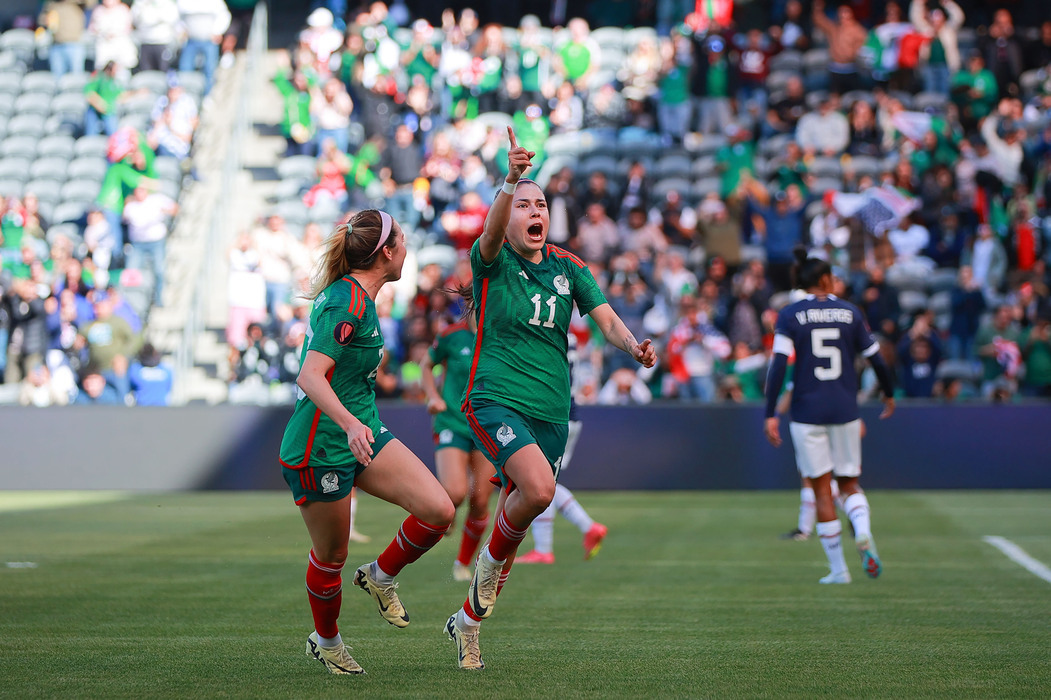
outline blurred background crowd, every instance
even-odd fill
[[[313,3],[292,45],[277,51],[273,86],[283,101],[281,179],[270,209],[225,252],[229,272],[226,375],[232,402],[290,402],[309,312],[304,293],[322,242],[346,212],[369,206],[389,210],[407,232],[413,268],[377,300],[388,350],[376,384],[379,396],[422,402],[421,361],[435,336],[461,313],[461,302],[447,291],[470,278],[467,255],[506,169],[507,125],[536,156],[532,175],[548,193],[551,241],[585,258],[614,308],[637,336],[654,338],[662,360],[653,371],[635,370],[582,318],[572,324],[579,355],[575,390],[581,403],[634,404],[658,400],[738,402],[760,399],[777,310],[790,299],[792,250],[800,245],[833,263],[840,295],[861,307],[896,372],[902,397],[1002,401],[1051,396],[1051,312],[1047,263],[1051,254],[1051,19],[1018,3],[932,1],[760,2],[590,2],[577,17],[550,2],[508,26],[487,21],[490,8],[438,10],[393,4]],[[152,307],[164,303],[164,240],[182,188],[195,182],[190,156],[198,119],[208,117],[210,85],[237,48],[252,7],[215,0],[106,0],[96,7],[65,0],[45,4],[33,30],[10,29],[0,36],[0,63],[29,67],[0,85],[0,194],[4,194],[0,328],[5,383],[21,383],[24,403],[108,400],[145,403],[143,382],[172,382],[156,350],[140,341]],[[22,139],[25,108],[40,103],[33,123],[53,126]],[[29,64],[12,36],[31,38]],[[863,373],[862,392],[875,392],[875,379]]]

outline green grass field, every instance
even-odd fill
[[[403,631],[383,623],[369,597],[351,586],[345,589],[341,629],[366,677],[332,677],[303,652],[312,625],[303,582],[308,541],[297,511],[285,493],[210,493],[145,495],[77,505],[10,491],[0,495],[0,697],[246,698],[399,697],[437,698],[628,697],[782,698],[917,697],[994,698],[1051,697],[1051,586],[980,539],[987,534],[1006,537],[1044,564],[1051,564],[1051,492],[872,492],[873,524],[886,570],[876,582],[863,577],[857,557],[848,558],[855,581],[850,586],[818,586],[827,569],[819,543],[778,540],[796,522],[796,492],[581,493],[581,501],[611,532],[599,557],[583,562],[579,534],[561,518],[556,524],[556,566],[517,566],[481,636],[485,671],[470,674],[456,669],[454,645],[441,632],[447,616],[463,602],[467,585],[451,581],[450,569],[459,535],[447,539],[399,577],[400,591],[413,623]],[[394,507],[363,496],[358,523],[374,542],[352,545],[347,570],[376,557],[403,517]]]

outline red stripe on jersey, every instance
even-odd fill
[[[483,336],[485,317],[485,312],[489,278],[484,278],[482,282],[482,287],[481,298],[479,304],[479,311],[478,324],[473,359],[463,402],[461,406],[461,411],[466,412],[469,402],[470,394],[473,384],[478,364]]]
[[[583,268],[587,266],[579,257],[572,253],[551,244],[548,244],[548,252],[560,258],[570,260],[579,267]]]
[[[321,408],[316,408],[313,418],[303,460],[299,465],[292,465],[285,462],[279,458],[279,462],[284,466],[291,469],[302,469],[308,466],[311,452],[321,414]],[[326,380],[331,384],[332,377],[334,373],[335,365],[325,375]]]
[[[443,329],[439,335],[440,337],[444,337],[453,333],[460,330],[468,330],[468,326],[466,322],[457,322],[450,325]]]
[[[487,451],[494,460],[497,456],[498,450],[491,438],[484,430],[478,422],[471,409],[469,407],[464,413],[472,430],[480,440]]]

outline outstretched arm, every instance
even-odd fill
[[[636,361],[648,368],[656,364],[657,356],[651,340],[647,339],[640,344],[607,302],[592,310],[589,314],[599,327],[608,342],[632,356]]]
[[[503,244],[513,202],[514,188],[518,181],[531,166],[531,159],[536,154],[518,146],[513,130],[509,125],[507,129],[511,147],[508,153],[508,174],[505,179],[505,184],[497,194],[496,199],[487,214],[479,243],[482,260],[487,263],[493,261],[498,255]]]

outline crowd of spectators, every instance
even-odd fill
[[[221,60],[229,64],[238,41],[243,42],[255,3],[215,0],[49,0],[42,4],[30,50],[19,43],[34,19],[3,34],[4,70],[21,78],[4,84],[18,96],[16,112],[31,103],[50,107],[54,133],[8,131],[0,161],[6,172],[24,166],[30,178],[18,181],[19,195],[0,197],[0,381],[6,386],[5,399],[38,406],[73,403],[166,405],[173,384],[172,372],[152,345],[144,341],[143,326],[152,307],[163,304],[166,241],[184,176],[191,173],[188,163],[199,114]]]
[[[640,403],[651,398],[746,402],[760,397],[777,309],[790,300],[792,251],[799,244],[834,263],[840,295],[861,306],[897,373],[902,396],[949,399],[1051,396],[1051,355],[1048,259],[1051,252],[1051,22],[1018,28],[1010,11],[948,0],[826,4],[789,0],[775,3],[703,3],[693,12],[652,28],[592,27],[580,17],[552,30],[530,15],[515,28],[481,23],[473,10],[445,11],[438,27],[377,2],[343,19],[323,8],[313,12],[275,79],[285,101],[286,161],[303,180],[284,183],[273,216],[230,255],[233,270],[254,275],[251,314],[230,316],[232,384],[253,376],[275,386],[291,381],[309,309],[293,293],[308,278],[310,254],[342,211],[369,206],[384,206],[402,222],[421,263],[410,284],[379,303],[388,347],[377,383],[379,395],[416,399],[421,352],[461,307],[447,292],[470,274],[465,259],[506,168],[506,125],[513,125],[520,144],[536,152],[532,174],[546,190],[551,212],[550,241],[584,257],[614,307],[637,337],[654,337],[663,361],[655,370],[634,372],[583,319],[573,324],[582,357],[577,398],[584,402]],[[875,391],[873,379],[864,374],[862,391]]]

